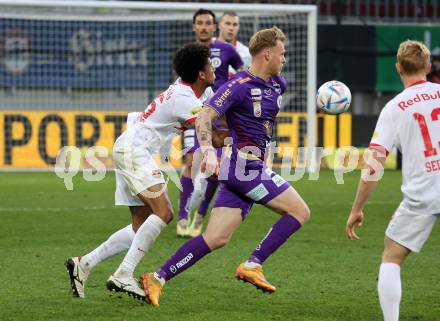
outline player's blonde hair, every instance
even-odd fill
[[[418,41],[412,40],[406,40],[400,44],[397,54],[397,61],[401,66],[406,74],[414,74],[419,72],[423,70],[427,67],[430,62],[430,52],[428,48],[422,43]]]
[[[275,47],[277,44],[277,40],[284,42],[286,38],[283,32],[275,26],[269,29],[263,29],[255,33],[251,38],[249,42],[249,49],[251,56],[255,56],[265,48]]]

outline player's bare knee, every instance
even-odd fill
[[[383,253],[382,258],[382,263],[392,263],[396,264],[401,265],[403,264],[407,256],[399,253],[394,253],[390,251],[386,251],[386,249]]]
[[[204,238],[209,248],[212,250],[218,249],[223,247],[229,242],[230,238],[230,236],[221,234],[210,235],[208,234],[204,234]]]
[[[212,242],[212,247],[210,246],[211,249],[218,249],[223,247],[229,242],[229,238],[221,237],[220,237],[216,239]]]
[[[132,228],[135,233],[136,233],[139,228],[143,223],[146,220],[140,221],[142,220],[133,220],[132,224]]]
[[[406,258],[402,258],[393,256],[386,256],[385,253],[382,257],[382,263],[392,263],[396,264],[400,266],[402,265],[405,259]]]
[[[169,206],[167,207],[162,208],[156,212],[158,212],[159,213],[154,213],[158,216],[167,224],[169,224],[172,220],[174,216],[174,214],[173,209]]]
[[[303,225],[309,221],[311,214],[309,207],[304,203],[304,205],[299,208],[295,208],[295,210],[292,210],[288,212],[288,214],[294,217]]]

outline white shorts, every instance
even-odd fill
[[[420,214],[409,210],[401,206],[399,206],[392,218],[388,226],[385,234],[389,238],[412,251],[413,252],[419,252],[429,237],[439,215],[440,214]]]
[[[141,206],[145,205],[137,195],[141,192],[152,186],[159,184],[165,184],[163,174],[155,162],[152,156],[145,147],[139,148],[126,148],[132,144],[126,144],[130,139],[130,135],[126,131],[115,142],[113,150],[113,157],[115,168],[116,185],[115,198],[115,205],[136,206]]]

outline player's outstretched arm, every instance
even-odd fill
[[[368,199],[374,190],[381,175],[377,175],[379,171],[383,170],[383,167],[386,159],[386,155],[380,151],[376,150],[371,150],[371,154],[369,156],[366,167],[363,171],[359,183],[358,188],[351,212],[346,223],[346,231],[347,237],[351,240],[355,240],[360,239],[354,229],[363,225],[364,218],[363,209]]]
[[[219,166],[217,160],[217,155],[212,143],[212,120],[219,116],[218,112],[212,108],[206,105],[204,105],[197,118],[195,125],[197,136],[203,156],[201,167],[202,171],[208,174],[219,174]]]

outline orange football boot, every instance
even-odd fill
[[[265,279],[262,266],[260,265],[254,268],[247,268],[243,262],[238,267],[235,274],[236,278],[245,282],[253,284],[256,288],[261,290],[264,292],[272,293],[276,291],[276,287],[272,285]]]
[[[148,303],[156,307],[159,307],[159,299],[163,291],[163,287],[160,282],[161,281],[157,280],[154,276],[154,273],[145,273],[140,277],[140,281],[143,287],[145,294],[145,298]]]

